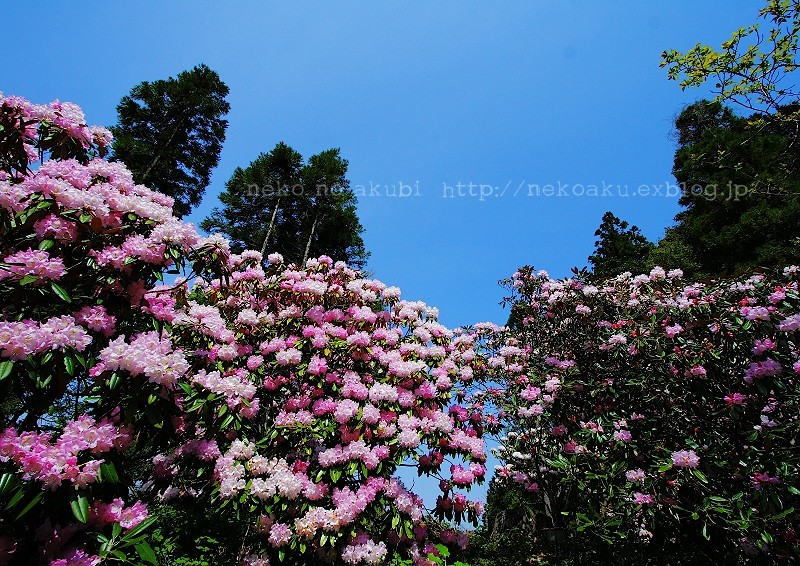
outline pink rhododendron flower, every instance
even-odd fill
[[[66,272],[62,258],[53,258],[44,250],[29,250],[18,252],[7,256],[2,260],[7,266],[0,265],[0,281],[7,278],[20,279],[29,276],[39,281],[58,281]]]
[[[700,460],[699,456],[692,450],[680,450],[672,453],[671,458],[675,467],[690,468],[694,468],[698,467]]]
[[[724,397],[724,401],[729,405],[734,405],[745,406],[746,404],[747,396],[737,392]]]
[[[626,479],[630,482],[638,482],[644,480],[645,476],[645,472],[640,468],[638,469],[628,470],[625,475],[626,475]]]

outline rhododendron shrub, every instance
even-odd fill
[[[162,498],[189,497],[235,511],[252,529],[244,543],[252,560],[379,564],[396,552],[424,563],[427,553],[436,552],[423,521],[423,501],[391,476],[404,464],[419,466],[420,472],[440,478],[444,502],[457,501],[454,519],[476,521],[481,507],[455,491],[483,480],[485,459],[481,424],[452,404],[454,388],[473,378],[478,357],[464,356],[466,340],[452,341],[453,333],[436,321],[437,311],[418,302],[400,301],[398,289],[361,278],[357,272],[324,256],[308,262],[304,269],[283,265],[276,255],[263,270],[259,253],[249,252],[231,258],[232,272],[225,278],[199,284],[162,316],[170,320],[172,340],[191,354],[192,369],[179,384],[181,445],[172,453],[156,456],[156,476]],[[101,353],[101,365],[114,369],[129,355],[122,342]],[[456,533],[444,532],[444,543],[458,542]]]
[[[620,560],[634,556],[641,561],[645,551],[675,557],[683,549],[716,563],[752,560],[783,562],[797,559],[800,451],[797,446],[800,413],[798,332],[800,321],[797,268],[791,267],[779,278],[760,276],[702,284],[683,282],[680,272],[656,269],[648,276],[623,275],[595,286],[578,276],[558,281],[525,267],[511,279],[512,331],[497,337],[495,356],[489,361],[497,386],[479,393],[477,397],[494,404],[506,431],[497,452],[504,465],[494,474],[498,481],[514,481],[526,487],[539,509],[538,524],[541,540],[570,536],[570,549],[592,548],[595,558]]]
[[[141,377],[124,381],[92,371],[98,356],[113,340],[147,329],[161,329],[156,315],[164,300],[147,293],[167,269],[176,269],[193,260],[198,267],[215,263],[216,240],[209,241],[172,217],[170,199],[135,184],[125,166],[100,159],[111,138],[105,129],[86,126],[81,110],[70,102],[36,106],[22,98],[0,96],[0,347],[0,563],[94,564],[104,557],[154,559],[153,552],[140,535],[149,522],[147,507],[133,495],[131,475],[120,464],[137,445],[170,442],[163,415],[176,412],[163,372],[151,365]],[[170,361],[179,364],[177,353]]]
[[[474,336],[453,333],[436,321],[437,310],[399,299],[399,291],[322,257],[299,269],[271,255],[265,267],[258,252],[230,256],[225,239],[200,237],[192,227],[172,217],[172,200],[134,183],[123,165],[102,160],[109,138],[105,130],[86,127],[80,108],[64,102],[39,107],[17,97],[0,97],[0,387],[2,394],[0,445],[0,563],[96,564],[103,560],[156,562],[146,538],[153,510],[176,499],[199,514],[226,514],[244,525],[237,558],[248,564],[330,562],[378,564],[401,555],[423,564],[440,550],[432,543],[463,544],[465,536],[449,529],[428,533],[421,499],[392,477],[401,464],[439,478],[442,494],[435,512],[454,521],[476,521],[482,506],[458,492],[484,480],[485,458],[479,410],[455,404],[461,386],[479,378],[487,365],[471,346]],[[165,272],[193,279],[164,284]]]

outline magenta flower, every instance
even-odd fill
[[[280,523],[274,523],[270,529],[269,540],[270,544],[274,547],[280,547],[288,543],[291,537],[291,530],[288,525]]]
[[[31,276],[44,281],[49,280],[58,280],[67,272],[62,259],[58,258],[51,258],[49,254],[43,250],[33,250],[29,248],[28,250],[15,253],[4,258],[3,262],[10,265],[0,269],[0,280],[10,277],[21,279],[27,276]]]
[[[669,326],[665,328],[665,334],[670,338],[674,337],[683,331],[683,327],[679,324],[674,324],[676,325]]]
[[[673,466],[681,468],[697,468],[700,460],[699,456],[692,450],[680,450],[672,453],[671,457],[673,461]]]
[[[645,472],[639,468],[640,469],[628,470],[626,473],[626,479],[630,482],[636,482],[644,480],[645,476]]]
[[[632,437],[630,431],[622,429],[624,430],[615,431],[614,436],[614,440],[621,441],[626,443],[631,441]]]
[[[731,406],[735,405],[744,406],[746,405],[747,396],[737,392],[724,397],[724,401]]]
[[[276,356],[276,360],[279,365],[296,365],[301,361],[302,355],[300,351],[294,348],[290,348],[277,352]]]

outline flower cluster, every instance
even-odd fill
[[[553,527],[566,523],[576,537],[607,537],[609,533],[632,544],[649,544],[647,525],[659,524],[659,536],[701,545],[708,539],[722,552],[736,552],[739,540],[773,541],[757,550],[779,560],[798,549],[790,535],[794,512],[783,512],[799,505],[797,481],[800,459],[792,449],[800,429],[798,314],[800,303],[795,269],[774,280],[762,274],[730,281],[687,283],[679,273],[656,269],[646,275],[625,274],[602,282],[589,282],[581,276],[555,281],[545,273],[523,268],[508,282],[513,291],[513,327],[484,344],[494,376],[472,396],[504,425],[506,434],[496,452],[503,463],[497,475],[525,486]],[[737,522],[733,508],[751,508],[748,523]]]
[[[93,564],[116,551],[119,540],[102,548],[87,528],[90,508],[103,511],[104,522],[95,522],[95,531],[111,538],[115,525],[136,525],[144,516],[142,504],[134,503],[130,511],[116,513],[116,499],[130,497],[130,487],[119,472],[123,457],[120,452],[134,438],[144,443],[170,425],[180,400],[167,393],[189,369],[186,355],[173,349],[161,323],[169,317],[171,300],[152,290],[165,266],[182,267],[195,263],[202,269],[219,270],[226,256],[214,254],[219,248],[216,238],[201,238],[191,225],[183,224],[172,215],[172,199],[135,183],[125,165],[102,160],[111,138],[106,129],[87,126],[80,108],[71,103],[33,104],[21,98],[0,94],[0,376],[5,401],[0,432],[0,521],[5,525],[3,546],[18,555],[40,556],[57,564]]]
[[[57,440],[53,442],[52,435],[47,433],[24,432],[20,434],[13,428],[8,428],[0,434],[0,462],[11,462],[22,472],[23,478],[40,482],[47,488],[54,490],[65,481],[80,487],[84,487],[96,481],[103,460],[92,458],[88,454],[95,455],[104,453],[114,449],[120,450],[126,448],[130,440],[130,434],[107,421],[97,423],[90,417],[84,415],[76,420],[69,422]]]
[[[486,364],[469,346],[468,334],[459,337],[436,321],[437,312],[421,303],[401,301],[398,292],[325,257],[310,261],[303,269],[284,265],[275,257],[264,270],[259,254],[232,256],[227,283],[220,279],[200,283],[185,299],[172,305],[175,347],[194,354],[192,359],[207,366],[193,374],[183,400],[186,440],[214,441],[221,451],[210,466],[198,468],[193,452],[184,450],[157,461],[163,482],[201,497],[219,498],[242,512],[246,500],[256,523],[266,519],[273,528],[266,540],[252,546],[258,557],[274,557],[275,548],[303,546],[320,558],[330,546],[355,561],[382,560],[388,550],[424,558],[425,539],[407,538],[406,525],[420,524],[424,514],[421,500],[390,478],[400,462],[419,459],[421,472],[439,477],[444,491],[456,504],[446,509],[451,517],[476,521],[482,506],[450,491],[455,487],[468,488],[485,477],[485,458],[480,411],[451,404],[454,385],[472,380]],[[389,543],[379,553],[367,542],[352,544],[344,534],[354,528]],[[379,526],[373,519],[390,505],[399,520]],[[441,469],[445,456],[467,460],[447,473]],[[214,478],[213,490],[204,487],[203,469]],[[103,364],[110,369],[110,357],[103,351]]]

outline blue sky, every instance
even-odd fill
[[[116,120],[116,105],[135,83],[166,78],[203,62],[218,72],[231,91],[228,137],[202,206],[188,219],[198,224],[218,204],[217,197],[233,170],[284,141],[306,157],[335,146],[349,162],[350,185],[360,196],[358,209],[374,277],[402,289],[404,298],[440,307],[442,322],[452,327],[482,321],[505,322],[508,313],[498,306],[504,292],[496,283],[527,263],[560,277],[587,263],[603,213],[608,210],[640,227],[648,239],[658,240],[679,209],[672,183],[672,122],[683,106],[703,97],[704,91],[681,92],[658,66],[663,49],[686,50],[699,41],[718,46],[733,30],[754,20],[760,4],[746,1],[704,2],[677,0],[668,3],[588,0],[568,2],[284,2],[194,2],[55,2],[5,28],[0,41],[7,63],[0,90],[42,103],[58,99],[81,104],[90,124],[112,125]]]
[[[570,2],[229,2],[206,2],[53,3],[5,30],[0,39],[4,54],[26,72],[4,72],[0,90],[39,102],[67,99],[84,107],[89,123],[109,125],[116,121],[115,106],[136,82],[165,78],[204,62],[216,71],[231,89],[228,137],[202,206],[188,219],[198,224],[212,209],[231,172],[283,140],[305,156],[336,146],[348,161],[351,185],[361,195],[358,209],[374,277],[403,289],[403,297],[439,307],[444,324],[455,326],[487,320],[503,323],[507,316],[498,304],[504,293],[496,283],[526,263],[564,277],[573,265],[585,266],[602,215],[607,209],[641,228],[648,238],[658,240],[678,209],[676,196],[625,196],[641,186],[670,183],[674,145],[669,136],[673,119],[683,106],[703,96],[702,90],[683,93],[658,65],[660,52],[668,48],[684,50],[701,40],[718,46],[738,26],[753,22],[759,3],[743,1],[646,3],[586,0]],[[594,184],[600,196],[590,196]]]

